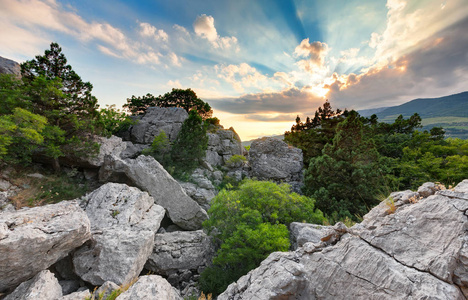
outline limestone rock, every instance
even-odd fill
[[[141,276],[136,283],[135,283],[126,291],[117,297],[116,300],[123,300],[146,299],[154,299],[177,300],[182,300],[182,298],[177,290],[170,285],[165,279],[160,276],[156,275],[149,275],[145,276]]]
[[[417,191],[420,196],[425,198],[431,195],[436,194],[434,193],[442,189],[442,187],[440,184],[436,184],[431,182],[427,182],[418,188],[418,191]]]
[[[233,128],[227,129],[222,129],[222,127],[214,132],[207,133],[208,137],[208,145],[206,153],[205,161],[209,163],[212,166],[220,166],[224,165],[229,158],[234,155],[243,155],[243,149],[240,138]]]
[[[21,284],[9,295],[4,298],[4,300],[26,300],[49,299],[57,299],[62,297],[62,289],[54,275],[48,270],[45,270],[40,272],[35,276],[31,279]]]
[[[293,250],[303,246],[305,243],[309,242],[316,243],[320,243],[324,235],[328,228],[333,228],[330,226],[325,226],[314,224],[302,223],[294,222],[290,224],[290,232],[292,247]]]
[[[94,293],[94,295],[95,299],[99,299],[99,296],[100,294],[102,299],[107,299],[107,297],[113,293],[116,289],[117,290],[121,288],[116,284],[110,281],[107,281],[97,289]]]
[[[112,281],[120,285],[129,282],[140,273],[153,247],[154,235],[158,229],[165,212],[163,208],[154,204],[154,200],[147,193],[123,184],[107,183],[86,197],[86,212],[90,220],[93,234],[92,240],[84,245],[75,252],[73,259],[75,271],[82,279],[95,285],[100,285],[107,281]]]
[[[273,138],[265,137],[253,141],[249,153],[249,161],[251,169],[251,177],[255,177],[260,180],[271,180],[277,182],[286,182],[291,184],[296,191],[299,190],[303,180],[302,167],[303,169],[303,157],[302,150],[288,145],[286,142]]]
[[[214,248],[209,237],[201,230],[196,231],[182,231],[160,234],[156,234],[155,238],[153,251],[144,267],[159,274],[167,276],[180,270],[197,270],[205,267],[209,264],[214,253]]]
[[[83,300],[91,297],[91,295],[92,295],[90,291],[86,289],[87,290],[82,291],[78,291],[67,295],[60,298],[57,300]],[[103,299],[105,299],[104,297]]]
[[[155,137],[159,135],[161,131],[164,131],[166,135],[171,142],[175,141],[176,138],[181,129],[183,122],[188,118],[188,114],[185,109],[176,107],[149,107],[143,115],[136,117],[137,123],[131,126],[126,134],[124,134],[124,139],[132,141],[133,143],[142,144],[151,144]]]
[[[80,246],[90,238],[90,223],[86,214],[79,206],[76,201],[64,201],[57,204],[52,204],[39,207],[23,209],[12,212],[1,212],[0,219],[0,291],[7,289],[27,280],[66,256],[74,249]]]
[[[208,218],[206,211],[199,206],[196,202],[187,195],[180,185],[153,157],[141,155],[134,159],[127,159],[123,160],[113,156],[106,156],[106,162],[100,171],[100,179],[105,182],[109,179],[118,180],[124,180],[132,184],[149,193],[154,199],[155,203],[165,208],[170,219],[177,225],[187,230],[196,230],[201,228],[201,223]]]
[[[213,189],[208,189],[202,188],[193,183],[189,182],[180,182],[181,187],[183,188],[187,195],[197,202],[206,212],[209,209],[211,201],[216,195],[216,191],[213,186]]]
[[[393,212],[385,209],[386,203],[382,202],[365,216],[363,222],[347,229],[342,225],[334,226],[331,238],[335,238],[335,243],[327,243],[322,236],[320,243],[308,242],[294,252],[270,255],[259,267],[229,286],[218,299],[385,299],[465,299],[468,295],[468,221],[465,213],[468,209],[468,194],[466,189],[468,181],[464,181],[451,191],[442,190],[426,198],[413,200],[419,193],[408,191],[393,194],[394,203],[399,204]],[[294,287],[292,293],[289,287]]]
[[[0,58],[0,74],[12,74],[19,78],[21,77],[21,70],[20,65],[16,62],[12,60],[1,57]]]

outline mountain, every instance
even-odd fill
[[[443,127],[446,131],[446,137],[452,137],[468,139],[468,92],[461,93],[437,98],[432,98],[416,99],[397,106],[358,111],[362,116],[370,116],[372,111],[375,113],[380,121],[389,122],[393,122],[400,114],[407,118],[416,113],[420,115],[422,119],[423,130],[429,130],[434,127]]]

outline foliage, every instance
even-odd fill
[[[206,127],[202,119],[195,110],[189,111],[189,117],[185,120],[172,148],[170,153],[172,164],[177,172],[182,173],[189,173],[198,166],[199,162],[205,155],[208,143],[208,138],[206,132]]]
[[[163,107],[179,107],[183,108],[188,112],[196,110],[201,117],[205,120],[211,118],[213,112],[210,105],[199,98],[192,89],[177,89],[173,88],[172,91],[160,96],[156,97],[149,93],[144,96],[138,97],[132,95],[132,97],[127,99],[127,103],[122,106],[134,115],[143,114],[148,107],[156,106]],[[209,122],[216,122],[215,118]]]
[[[240,167],[244,164],[243,163],[247,161],[247,159],[242,155],[232,155],[225,163],[225,164],[227,167],[234,168]]]
[[[145,155],[150,155],[154,157],[159,162],[164,165],[168,164],[167,158],[171,158],[167,156],[171,148],[171,145],[169,140],[166,135],[165,131],[161,131],[154,139],[152,143],[150,148],[144,149],[141,153]]]
[[[100,109],[99,114],[99,118],[98,123],[100,128],[102,128],[102,134],[108,137],[112,135],[119,135],[123,132],[127,130],[131,126],[137,122],[133,120],[125,113],[116,108],[114,104],[105,108]]]
[[[223,291],[229,284],[259,265],[272,251],[287,251],[289,247],[289,235],[287,227],[293,221],[317,223],[323,223],[325,219],[320,211],[315,209],[313,200],[309,198],[291,192],[290,186],[286,184],[277,185],[276,183],[246,180],[235,190],[222,190],[212,201],[212,205],[208,212],[210,218],[204,222],[203,226],[214,237],[218,244],[218,249],[212,265],[203,272],[200,279],[200,285],[203,291],[218,294]]]
[[[13,114],[7,115],[0,115],[0,160],[16,163],[21,162],[30,162],[32,153],[38,146],[44,142],[44,136],[42,133],[47,123],[46,117],[34,114],[27,110],[17,107],[13,109]]]

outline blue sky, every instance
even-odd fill
[[[219,1],[179,0],[110,1],[0,0],[0,56],[22,62],[44,52],[52,41],[60,43],[69,62],[82,78],[94,84],[94,92],[102,106],[114,104],[120,107],[131,95],[162,94],[174,88],[191,88],[214,108],[215,113],[225,127],[233,126],[244,141],[264,135],[280,134],[290,128],[297,115],[311,115],[327,98],[335,108],[365,109],[399,104],[420,97],[436,97],[468,90],[468,6],[465,0],[333,0]]]

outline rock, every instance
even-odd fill
[[[121,285],[129,282],[139,275],[153,247],[154,235],[158,229],[165,212],[162,207],[154,204],[154,199],[145,192],[123,184],[107,183],[85,197],[86,207],[86,212],[91,223],[91,229],[93,233],[92,240],[81,247],[74,253],[73,260],[75,271],[83,280],[95,285],[100,285],[107,281],[111,281]]]
[[[81,209],[76,201],[64,201],[57,204],[52,204],[39,207],[23,209],[12,212],[1,212],[0,217],[0,271],[0,291],[14,286],[31,278],[39,272],[49,267],[59,260],[67,256],[69,252],[80,246],[90,238],[90,224],[86,213]]]
[[[83,300],[91,297],[92,295],[90,291],[86,289],[87,290],[82,291],[78,291],[62,297],[57,300]],[[105,299],[104,297],[103,299]]]
[[[45,270],[40,272],[35,276],[31,279],[27,281],[22,283],[9,295],[4,298],[4,300],[27,300],[50,299],[57,299],[62,297],[62,289],[54,275],[48,270]]]
[[[39,179],[43,179],[46,177],[42,174],[38,173],[30,173],[32,174],[27,174],[27,177]]]
[[[118,285],[110,281],[106,281],[106,282],[94,292],[94,295],[95,299],[108,299],[106,298],[112,294],[112,293],[120,288]]]
[[[434,193],[442,189],[442,185],[433,183],[431,182],[426,182],[426,183],[419,187],[417,192],[421,197],[425,198],[431,195],[436,194]]]
[[[153,271],[158,274],[167,276],[181,270],[197,270],[205,267],[209,264],[214,253],[214,248],[209,237],[201,230],[196,231],[179,231],[161,234],[156,234],[155,238],[153,251],[148,260],[145,266],[146,269]]]
[[[153,157],[141,155],[135,159],[127,159],[123,160],[113,156],[106,156],[106,162],[100,171],[100,180],[106,181],[109,179],[114,179],[125,180],[130,183],[149,193],[154,199],[156,204],[160,205],[166,209],[168,215],[172,222],[186,230],[196,230],[201,228],[202,222],[208,218],[206,211],[199,206],[196,202],[187,195],[180,185]]]
[[[6,191],[12,187],[10,186],[12,186],[10,182],[6,180],[4,180],[0,178],[0,191]]]
[[[467,181],[460,184],[451,191],[439,191],[434,195],[411,202],[411,190],[393,194],[399,206],[392,212],[383,213],[384,201],[365,216],[363,222],[348,229],[343,225],[335,225],[329,239],[335,239],[335,243],[327,243],[322,236],[320,243],[306,243],[294,252],[284,253],[272,253],[259,267],[229,286],[217,299],[413,299],[465,299],[468,295],[468,221],[465,213],[468,209],[468,195],[465,191]]]
[[[181,186],[189,197],[190,197],[194,200],[206,211],[209,209],[211,201],[216,195],[216,191],[213,187],[213,189],[207,189],[198,187],[196,184],[189,182],[179,182]]]
[[[177,290],[170,285],[165,279],[160,276],[156,275],[149,275],[145,276],[141,276],[136,283],[135,283],[126,291],[117,297],[116,300],[123,300],[146,299],[154,299],[177,300],[182,300],[182,298]]]
[[[308,242],[316,243],[320,243],[322,238],[326,233],[327,229],[332,228],[332,226],[325,226],[313,224],[294,222],[290,224],[291,248],[295,250],[303,245]]]
[[[262,180],[271,180],[279,183],[284,182],[291,184],[296,191],[299,190],[303,180],[303,175],[302,171],[303,165],[303,157],[302,150],[288,145],[286,142],[273,138],[264,137],[253,141],[249,153],[249,161],[251,169],[251,172],[250,176]]]
[[[205,161],[211,165],[209,166],[221,166],[225,164],[225,161],[234,155],[243,155],[243,148],[239,137],[233,128],[227,129],[222,129],[222,127],[214,132],[207,133],[208,137],[208,145],[205,158]]]
[[[124,135],[124,139],[139,144],[151,144],[156,136],[158,136],[163,130],[168,138],[173,143],[181,129],[183,122],[188,118],[188,114],[185,109],[176,107],[149,107],[143,115],[136,117],[137,123],[131,126],[128,131]]]
[[[76,291],[80,288],[80,282],[75,280],[60,280],[59,283],[62,289],[62,293],[63,295],[67,295],[72,293]]]
[[[12,60],[1,57],[0,58],[0,74],[12,74],[16,76],[14,77],[20,78],[21,76],[21,70],[20,65],[16,62]]]

